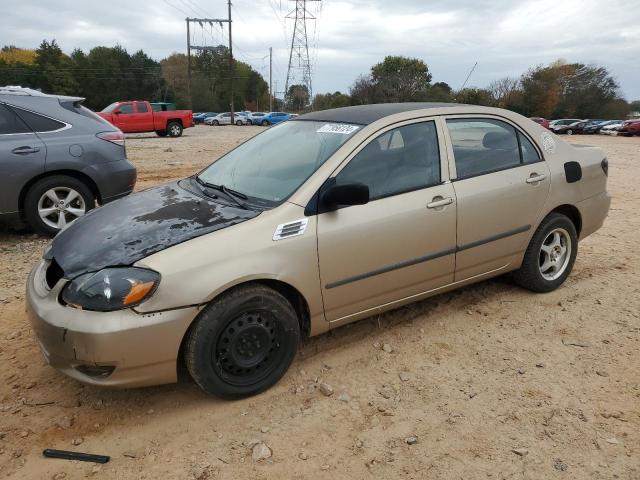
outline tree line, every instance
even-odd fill
[[[445,82],[432,82],[432,76],[426,63],[420,59],[397,56],[387,56],[383,61],[371,67],[370,72],[357,78],[347,94],[339,92],[315,95],[313,99],[309,99],[304,86],[294,84],[287,93],[289,103],[300,109],[308,103],[308,109],[319,110],[354,105],[397,102],[453,102],[497,107],[512,110],[527,116],[538,116],[548,118],[590,118],[621,119],[626,117],[630,111],[640,111],[640,101],[628,102],[621,96],[619,85],[605,67],[578,63],[569,63],[559,60],[549,65],[540,65],[532,68],[517,78],[507,77],[495,80],[485,88],[472,87],[455,90]]]
[[[628,102],[621,96],[619,85],[605,67],[560,61],[531,68],[519,77],[497,79],[485,88],[473,87],[455,90],[445,82],[434,82],[427,64],[421,59],[398,56],[386,56],[383,61],[372,66],[369,72],[356,78],[347,93],[338,92],[317,94],[312,98],[304,85],[291,85],[285,95],[284,103],[276,99],[274,108],[300,112],[374,103],[422,101],[465,103],[506,108],[527,116],[593,118],[623,118],[631,111],[640,111],[640,101]],[[185,54],[175,53],[159,61],[152,59],[142,49],[130,55],[122,46],[109,47],[97,46],[86,52],[77,48],[69,55],[65,54],[55,41],[44,40],[36,50],[6,46],[0,49],[0,85],[18,85],[40,89],[45,92],[86,97],[86,106],[98,111],[115,101],[134,99],[174,102],[180,108],[186,108],[189,102],[187,74],[188,60]],[[191,96],[193,111],[225,111],[229,109],[230,94],[229,49],[221,45],[192,55],[192,76]],[[233,73],[234,109],[267,110],[269,101],[268,84],[261,75],[248,64],[235,60]]]
[[[0,49],[0,85],[17,85],[34,88],[50,93],[86,97],[85,105],[97,111],[118,100],[142,99],[156,102],[163,101],[176,103],[178,108],[188,108],[187,69],[188,63],[186,55],[176,53],[158,62],[141,50],[130,55],[122,46],[109,47],[97,46],[87,52],[77,49],[67,56],[55,41],[44,40],[36,50],[6,46]],[[212,49],[196,53],[192,58],[192,89],[193,109],[197,111],[227,111],[230,105],[229,82],[229,50],[222,45]],[[254,109],[268,104],[268,86],[262,76],[249,65],[235,60],[233,73],[234,109]]]

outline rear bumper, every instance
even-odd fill
[[[26,310],[44,358],[48,364],[69,376],[87,384],[111,387],[136,387],[172,383],[177,380],[177,360],[182,339],[199,309],[193,307],[148,314],[139,314],[132,310],[125,310],[113,312],[94,312],[65,307],[59,303],[58,296],[66,281],[62,280],[50,291],[44,286],[43,274],[46,264],[43,260],[33,269],[28,278],[26,297]],[[91,374],[86,373],[88,369],[94,369]]]
[[[577,207],[580,213],[582,221],[582,227],[580,237],[580,241],[596,231],[602,226],[608,214],[611,202],[611,196],[606,192],[594,196],[577,203]]]
[[[96,164],[91,166],[91,172],[86,172],[94,181],[97,186],[99,193],[99,200],[101,204],[104,204],[133,192],[137,178],[137,172],[136,167],[126,158],[121,160],[110,162]]]

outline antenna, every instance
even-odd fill
[[[463,90],[467,84],[468,81],[470,77],[474,71],[478,63],[477,61],[476,61],[467,76],[460,90]]]

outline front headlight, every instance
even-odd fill
[[[97,311],[114,311],[133,307],[138,305],[151,296],[156,290],[160,280],[160,274],[154,271],[135,267],[127,268],[106,268],[97,272],[84,274],[72,280],[63,290],[61,296],[64,303],[71,307]]]

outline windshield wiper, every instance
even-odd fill
[[[196,176],[196,181],[202,185],[202,186],[220,191],[235,202],[239,206],[243,209],[247,210],[251,210],[251,208],[243,202],[237,199],[240,198],[244,200],[249,199],[246,195],[229,188],[224,185],[219,185],[208,182],[202,179],[198,176]]]

